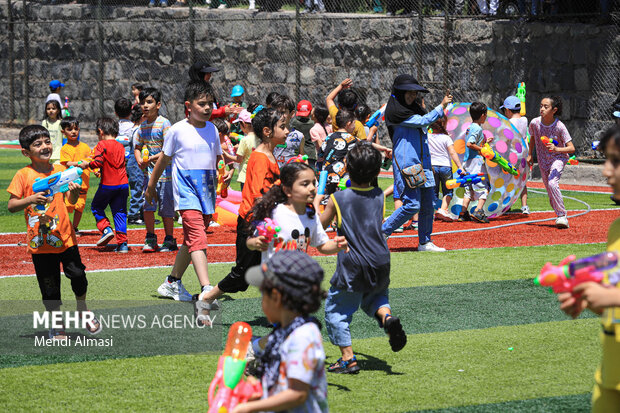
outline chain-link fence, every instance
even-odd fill
[[[515,93],[517,83],[524,81],[528,87],[527,106],[529,119],[537,116],[539,99],[545,93],[559,94],[568,108],[563,118],[583,155],[594,133],[610,121],[610,109],[618,93],[618,45],[620,40],[615,13],[602,13],[598,2],[544,2],[537,4],[535,17],[531,1],[490,1],[487,9],[471,0],[317,1],[295,4],[256,0],[256,9],[285,9],[279,13],[248,11],[248,3],[211,0],[210,5],[194,3],[147,6],[149,0],[121,2],[94,0],[81,4],[49,4],[41,2],[1,0],[0,5],[0,48],[3,57],[0,63],[0,121],[19,125],[43,119],[49,80],[60,79],[66,86],[60,95],[69,97],[69,110],[88,126],[99,116],[113,114],[114,99],[129,97],[132,83],[156,86],[164,95],[162,112],[174,122],[183,118],[182,96],[191,63],[203,59],[222,69],[211,80],[221,104],[229,102],[232,85],[241,84],[245,90],[244,101],[262,103],[270,91],[285,93],[297,100],[308,99],[315,104],[323,101],[330,90],[346,77],[354,79],[357,94],[374,109],[386,101],[395,75],[411,72],[431,92],[426,101],[435,105],[448,89],[458,101],[481,101],[497,109],[505,97]]]

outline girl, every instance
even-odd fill
[[[266,262],[249,270],[245,276],[249,284],[259,287],[262,294],[262,308],[269,322],[277,326],[267,338],[267,343],[261,358],[258,375],[261,379],[263,391],[262,398],[237,405],[232,413],[242,413],[268,411],[311,412],[321,413],[329,411],[327,399],[327,384],[324,365],[325,357],[320,330],[320,322],[309,315],[317,311],[326,295],[321,286],[324,274],[320,265],[306,254],[301,251],[284,251],[277,253]]]
[[[328,109],[323,105],[319,105],[314,107],[311,114],[312,120],[316,123],[310,130],[310,136],[315,145],[317,153],[317,161],[315,167],[317,171],[321,171],[322,169],[324,158],[324,154],[322,154],[321,148],[328,135],[329,135],[333,132],[331,124],[332,122]]]
[[[262,221],[266,218],[272,218],[281,229],[278,233],[274,242],[268,243],[264,236],[256,236],[247,239],[246,244],[250,250],[258,250],[262,252],[261,262],[264,262],[275,253],[281,250],[298,250],[306,253],[309,245],[316,247],[321,254],[333,254],[347,247],[344,236],[338,236],[330,240],[325,232],[313,205],[316,194],[315,177],[313,169],[304,162],[291,162],[281,169],[280,184],[276,183],[254,206],[251,211],[252,219],[256,222]]]
[[[570,154],[576,152],[571,137],[566,127],[558,118],[562,113],[562,106],[561,99],[556,96],[547,96],[542,99],[540,105],[540,116],[532,120],[529,126],[530,136],[528,162],[531,168],[533,163],[532,152],[535,144],[542,179],[549,196],[550,204],[558,217],[555,222],[557,228],[568,228],[569,226],[561,192],[559,188],[559,183],[563,169],[568,160]],[[549,140],[546,146],[541,139],[545,135]],[[555,139],[557,146],[553,143]]]
[[[572,293],[562,293],[557,296],[561,304],[560,308],[575,319],[586,307],[598,314],[602,314],[601,320],[603,331],[601,337],[603,357],[599,368],[595,375],[595,382],[592,399],[592,413],[616,411],[620,405],[620,365],[618,361],[620,357],[620,342],[617,337],[620,332],[620,283],[614,286],[588,282],[576,286]],[[612,189],[616,199],[620,198],[620,128],[616,126],[606,132],[600,142],[599,149],[605,153],[606,159],[603,171],[603,175]],[[620,218],[612,223],[608,234],[607,251],[613,251],[620,254]],[[612,274],[620,275],[620,271],[617,267],[609,272],[606,278],[606,283],[613,284]]]
[[[51,139],[53,150],[50,160],[51,163],[59,163],[60,159],[60,154],[63,140],[61,126],[61,107],[59,102],[55,100],[48,100],[45,105],[45,118],[42,122],[42,126],[48,130]]]

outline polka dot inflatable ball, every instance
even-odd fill
[[[482,126],[484,135],[488,137],[493,136],[494,140],[490,145],[496,152],[518,169],[519,177],[504,172],[501,167],[485,158],[488,174],[488,185],[490,189],[484,208],[485,214],[490,218],[498,217],[509,210],[514,202],[519,198],[522,190],[526,184],[528,167],[527,163],[528,147],[524,138],[506,117],[490,109],[487,113],[487,120]],[[467,131],[472,122],[469,112],[470,103],[458,103],[448,108],[446,129],[454,142],[454,148],[462,163],[466,150],[466,140]],[[462,186],[454,189],[454,195],[449,208],[450,212],[457,215],[461,212],[465,190]],[[472,200],[469,206],[471,214],[476,209],[477,201]]]

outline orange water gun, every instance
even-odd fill
[[[218,183],[216,193],[222,198],[226,198],[228,195],[228,185],[225,181],[224,179],[225,171],[225,164],[223,160],[219,160],[217,168],[218,168]]]

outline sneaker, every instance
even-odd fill
[[[220,4],[218,7],[218,9],[223,9],[227,8],[227,5],[225,4]]]
[[[60,340],[67,340],[68,336],[65,331],[64,327],[62,328],[57,329],[53,328],[50,328],[48,335],[49,339]]]
[[[476,210],[471,216],[471,218],[475,221],[479,223],[489,223],[489,221],[485,214],[483,210]]]
[[[91,335],[95,335],[101,332],[102,330],[102,325],[98,319],[93,315],[93,317],[91,321],[86,324],[86,328],[87,332]],[[91,313],[93,313],[89,311],[85,312]],[[80,315],[80,319],[81,317],[81,313],[79,313]]]
[[[429,242],[425,244],[420,244],[418,247],[418,251],[421,252],[443,252],[447,250],[445,249],[437,246],[431,242]]]
[[[116,247],[115,252],[120,253],[127,253],[129,252],[129,248],[128,247],[127,242],[123,242]]]
[[[155,237],[146,237],[144,245],[142,249],[142,252],[148,253],[149,252],[156,252],[158,249],[157,238]]]
[[[334,363],[327,367],[327,371],[331,373],[342,374],[358,374],[361,368],[358,366],[355,354],[352,359],[344,361],[341,357]]]
[[[473,220],[471,218],[471,216],[468,211],[461,211],[459,215],[458,220],[460,222],[469,221]]]
[[[404,232],[404,228],[405,227],[401,226],[400,227],[394,230],[393,233],[402,233]]]
[[[178,250],[177,242],[175,238],[170,237],[170,238],[166,237],[163,242],[161,247],[159,251],[162,252],[167,252],[174,251]]]
[[[391,348],[393,352],[397,352],[403,349],[407,342],[407,337],[399,318],[395,316],[389,315],[386,320],[384,324],[384,330],[389,336],[389,341]]]
[[[209,301],[205,300],[203,300],[204,295],[213,289],[213,286],[209,285],[208,285],[203,288],[203,290],[201,293],[197,295],[195,299],[198,301],[202,301],[204,307],[210,310],[219,310],[220,306],[218,300],[216,299],[209,303]]]
[[[98,240],[96,244],[98,247],[107,245],[111,240],[114,236],[114,233],[111,227],[106,227],[103,231],[101,238]]]
[[[209,224],[209,227],[218,227],[221,225],[215,221],[211,221]]]
[[[411,221],[411,224],[404,227],[405,230],[418,230],[418,221]]]
[[[453,222],[453,218],[449,212],[441,208],[436,211],[435,215],[435,219],[440,221],[447,222]]]
[[[559,228],[564,229],[569,228],[569,224],[566,216],[561,216],[563,217],[558,217],[555,222],[556,227]]]
[[[529,215],[530,214],[530,210],[528,206],[526,205],[521,207],[521,213],[525,215]]]
[[[165,280],[156,291],[162,296],[171,298],[177,301],[192,301],[192,296],[186,289],[182,283],[180,279],[176,281],[172,282],[168,282],[168,276]]]

